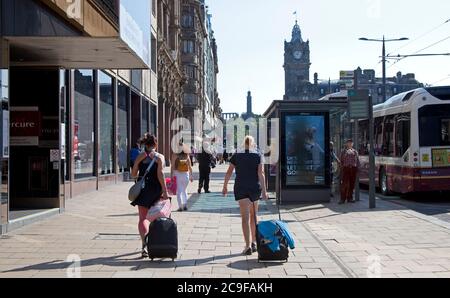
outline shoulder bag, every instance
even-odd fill
[[[159,155],[157,153],[148,167],[143,177],[139,180],[130,188],[128,196],[129,200],[129,201],[134,202],[139,196],[141,192],[145,187],[145,181],[147,176],[157,160]]]

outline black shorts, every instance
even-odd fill
[[[247,190],[243,189],[235,188],[234,193],[236,202],[237,201],[238,201],[246,199],[250,199],[251,202],[256,202],[260,200],[262,192],[261,190]]]

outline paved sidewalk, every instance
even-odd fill
[[[71,261],[81,258],[81,277],[189,277],[238,277],[255,278],[282,277],[307,278],[326,277],[368,277],[413,277],[450,277],[450,228],[443,223],[388,202],[379,202],[380,208],[374,211],[368,211],[366,199],[354,205],[339,206],[335,203],[330,204],[283,209],[283,219],[287,221],[296,238],[298,248],[293,251],[288,264],[258,264],[256,256],[246,257],[239,254],[244,248],[238,207],[232,197],[224,198],[220,195],[225,167],[219,167],[213,174],[211,195],[192,195],[190,201],[190,211],[172,214],[179,226],[180,257],[176,262],[167,261],[155,262],[140,259],[140,241],[137,232],[137,212],[129,205],[126,196],[130,184],[126,183],[118,185],[68,201],[66,213],[12,232],[0,240],[0,277],[66,277],[74,272]],[[277,218],[274,202],[262,203],[261,220]],[[189,186],[191,193],[195,192],[197,184]]]

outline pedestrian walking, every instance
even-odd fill
[[[356,183],[357,174],[360,167],[360,163],[359,156],[358,152],[353,148],[353,140],[349,139],[346,143],[346,147],[341,154],[341,199],[339,204],[344,204],[347,202],[354,203],[353,196],[354,191]]]
[[[190,154],[191,164],[192,168],[195,164],[196,158],[196,149],[192,146],[191,145]]]
[[[258,202],[262,196],[264,200],[268,199],[265,180],[263,161],[263,157],[257,152],[253,136],[247,136],[245,140],[243,153],[235,153],[230,160],[230,165],[225,178],[222,194],[227,197],[228,191],[228,185],[234,171],[236,171],[236,177],[234,189],[235,200],[239,202],[241,216],[242,218],[242,227],[245,243],[244,255],[250,255],[257,251],[256,224],[256,220],[258,209]]]
[[[130,155],[130,165],[131,169],[133,169],[137,158],[142,152],[141,147],[142,149],[142,145],[143,139],[140,139],[136,141],[135,145],[131,148]]]
[[[211,168],[215,167],[214,162],[214,157],[213,157],[209,143],[205,141],[203,144],[203,150],[197,154],[197,161],[199,165],[199,173],[200,175],[198,193],[201,194],[203,188],[205,191],[205,193],[210,193],[210,182]]]
[[[226,165],[228,163],[228,159],[229,155],[228,156],[227,150],[224,150],[223,156],[223,160]]]
[[[138,206],[139,216],[138,230],[142,241],[142,257],[144,258],[148,257],[148,253],[145,239],[149,232],[150,223],[147,219],[148,211],[157,203],[162,199],[167,200],[169,199],[163,171],[165,162],[165,157],[157,152],[157,141],[156,137],[152,135],[149,135],[143,139],[143,143],[145,146],[145,151],[138,156],[135,162],[132,172],[132,177],[139,179],[142,179],[147,171],[149,171],[148,175],[145,178],[145,188],[141,191],[139,197],[132,203],[132,206]],[[153,167],[149,168],[153,163]]]
[[[189,182],[193,182],[193,177],[192,162],[190,156],[190,149],[180,142],[179,146],[178,151],[173,155],[171,165],[171,176],[176,177],[177,185],[177,197],[179,209],[177,210],[180,212],[189,210],[188,209],[187,205],[188,201],[188,196],[187,189]]]

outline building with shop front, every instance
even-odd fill
[[[74,1],[34,0],[0,0],[0,96],[2,101],[1,126],[1,174],[0,229],[2,233],[21,225],[27,220],[34,220],[43,214],[63,212],[67,199],[123,180],[124,173],[129,171],[129,152],[136,140],[146,132],[157,133],[157,31],[155,1],[141,0],[86,0]]]

